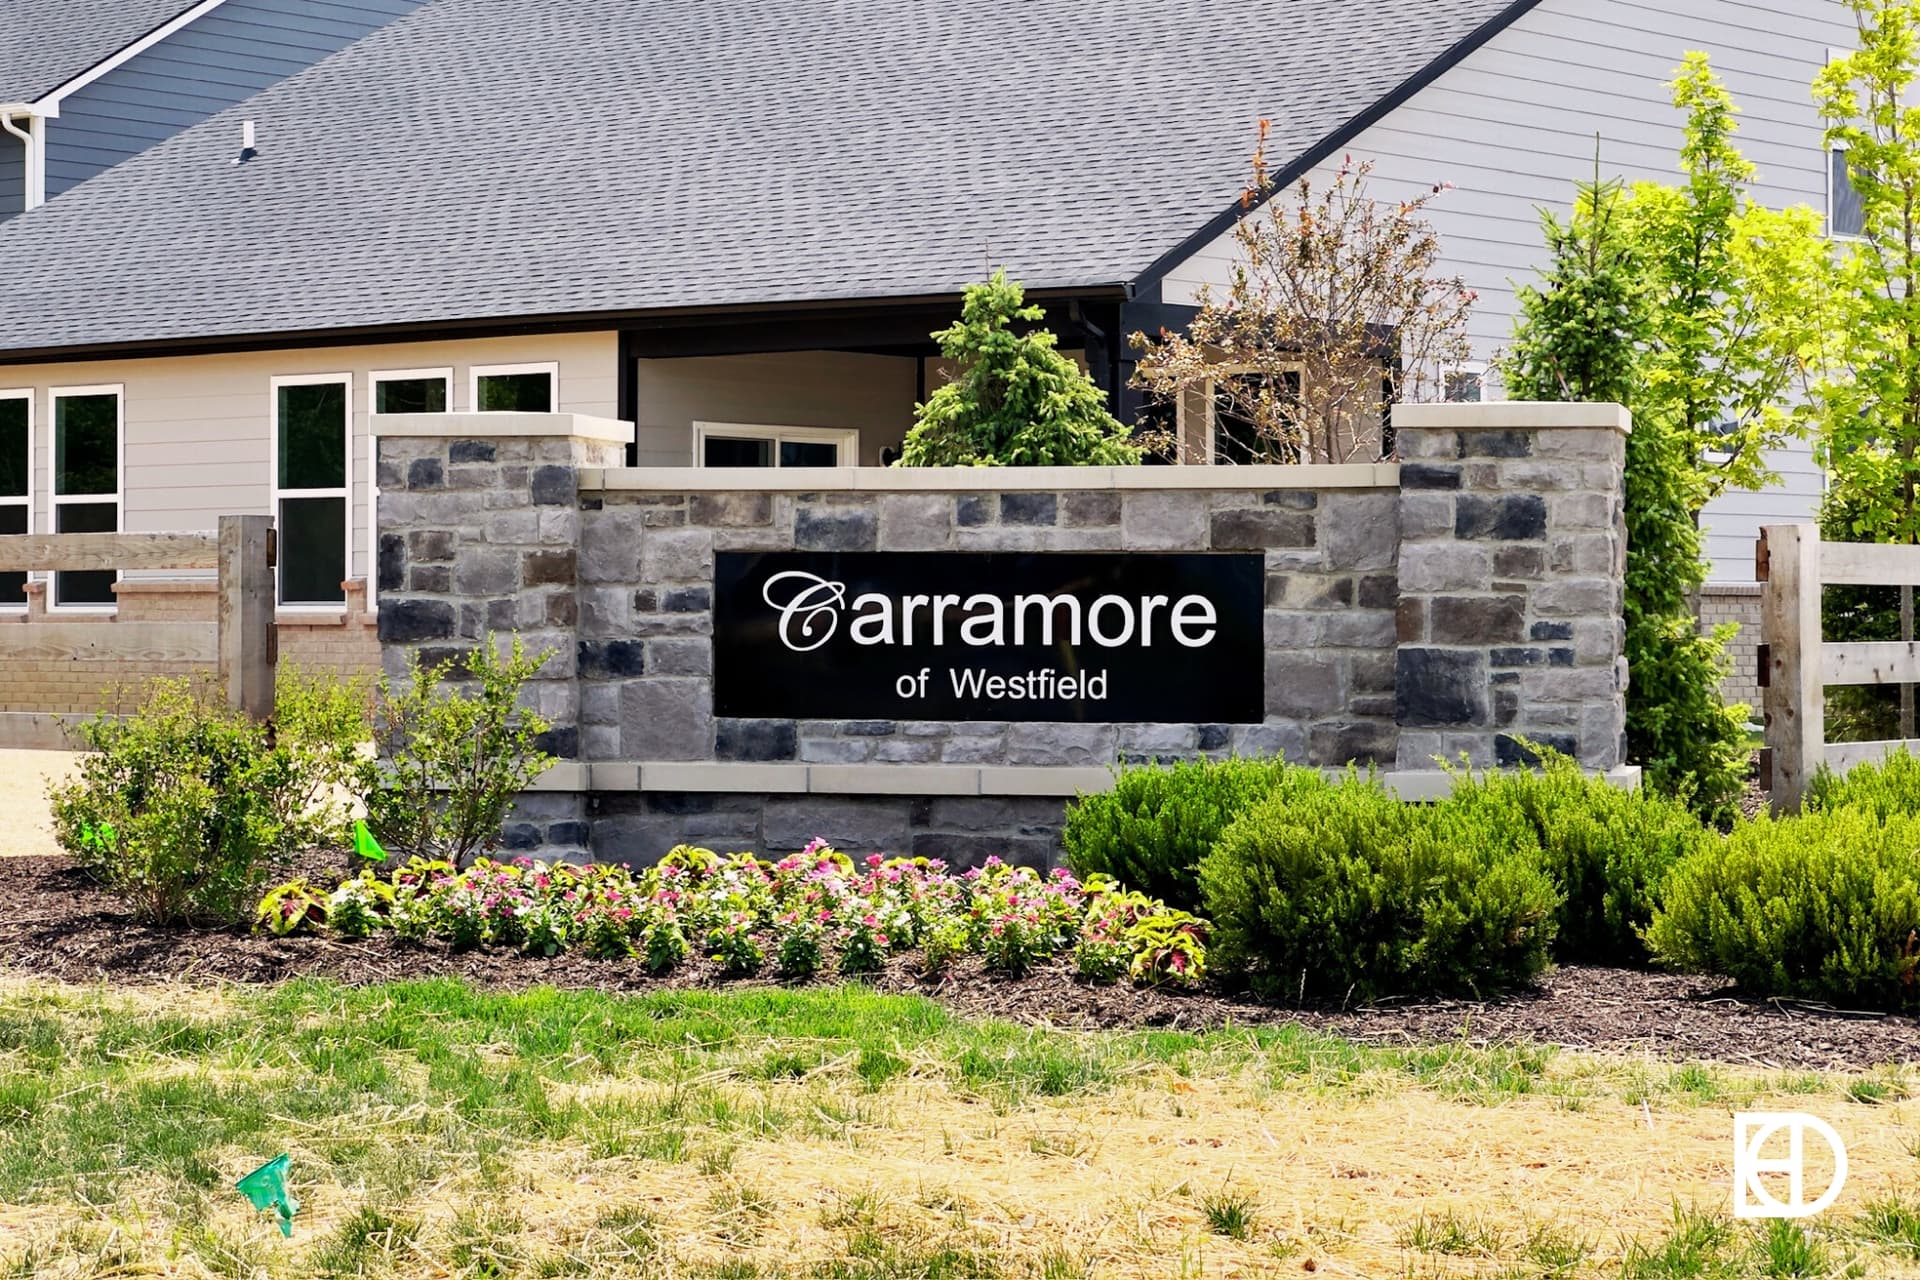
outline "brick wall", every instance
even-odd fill
[[[1703,630],[1709,631],[1726,623],[1738,624],[1739,630],[1726,648],[1732,668],[1721,684],[1722,697],[1729,703],[1743,703],[1754,709],[1752,719],[1759,720],[1762,694],[1758,681],[1758,659],[1762,630],[1762,585],[1756,584],[1708,584],[1702,591],[1699,602],[1699,615]]]
[[[0,663],[0,711],[90,715],[97,712],[123,710],[142,683],[161,676],[212,675],[212,664],[55,659],[11,657]],[[346,677],[378,675],[381,654],[373,616],[365,607],[365,583],[348,582],[343,614],[314,616],[282,615],[276,626],[280,663]],[[116,585],[119,607],[114,615],[45,613],[45,583],[30,583],[28,613],[0,618],[0,628],[30,622],[55,620],[110,629],[117,622],[213,622],[216,616],[215,587],[210,580],[128,580]]]

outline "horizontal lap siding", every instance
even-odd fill
[[[82,385],[123,384],[126,429],[123,522],[128,532],[212,529],[221,514],[268,513],[270,500],[269,451],[273,377],[302,374],[352,374],[354,577],[368,573],[366,487],[370,472],[366,439],[369,380],[372,372],[451,367],[454,411],[470,410],[468,383],[471,366],[551,361],[560,364],[558,411],[616,417],[617,339],[609,332],[153,359],[0,367],[0,390],[27,388],[35,392],[36,450],[34,477],[37,524],[47,530],[49,389]]]
[[[1825,210],[1825,157],[1809,86],[1832,48],[1852,47],[1856,36],[1846,6],[1826,0],[1676,0],[1668,5],[1651,0],[1546,0],[1348,145],[1349,155],[1374,162],[1373,191],[1382,198],[1409,199],[1444,181],[1454,185],[1430,206],[1448,272],[1459,273],[1480,296],[1469,327],[1477,359],[1488,359],[1511,340],[1516,284],[1529,282],[1546,257],[1537,208],[1568,209],[1575,181],[1592,178],[1597,134],[1603,174],[1673,181],[1683,117],[1671,107],[1667,84],[1686,50],[1706,50],[1741,106],[1739,143],[1760,171],[1755,195],[1772,206],[1803,204]],[[1803,444],[1771,460],[1784,483],[1761,494],[1730,493],[1707,510],[1708,548],[1717,581],[1752,581],[1752,544],[1761,523],[1809,518],[1821,492],[1820,472]],[[1225,285],[1234,250],[1229,234],[1171,271],[1164,285],[1168,301],[1189,302],[1198,284]],[[1316,175],[1323,184],[1335,166],[1325,164]]]
[[[416,7],[420,0],[231,0],[64,99],[59,117],[48,124],[47,194],[51,198],[120,161],[314,63]]]

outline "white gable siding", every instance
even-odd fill
[[[1347,150],[1357,160],[1374,160],[1376,194],[1404,198],[1441,181],[1455,185],[1431,207],[1450,270],[1481,294],[1471,325],[1476,358],[1485,359],[1509,340],[1515,310],[1514,285],[1529,281],[1545,255],[1535,207],[1568,208],[1574,180],[1592,177],[1597,133],[1603,174],[1665,180],[1675,175],[1682,126],[1666,86],[1686,50],[1705,50],[1742,108],[1739,142],[1760,172],[1754,195],[1773,206],[1804,203],[1825,211],[1825,156],[1809,86],[1832,48],[1852,47],[1856,35],[1848,9],[1835,0],[1546,0],[1363,134]],[[1821,475],[1805,445],[1773,459],[1784,483],[1765,492],[1730,494],[1707,510],[1708,548],[1716,581],[1751,581],[1754,537],[1760,524],[1811,518],[1821,490]],[[1234,244],[1228,235],[1174,269],[1163,284],[1167,302],[1190,302],[1199,283],[1224,281]]]

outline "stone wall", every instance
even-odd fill
[[[1620,765],[1624,711],[1622,465],[1626,415],[1612,406],[1403,405],[1396,414],[1403,466],[720,471],[617,467],[617,424],[575,424],[570,435],[490,437],[486,415],[443,415],[418,435],[384,423],[380,432],[380,631],[388,672],[403,671],[409,652],[455,657],[490,631],[514,630],[552,656],[527,700],[556,723],[548,746],[566,761],[518,810],[506,833],[514,849],[648,862],[679,842],[779,853],[821,835],[847,848],[939,856],[964,864],[995,854],[1037,864],[1054,861],[1067,799],[1106,784],[1115,763],[1273,753],[1317,765],[1380,764],[1406,795],[1445,786],[1435,757],[1505,765],[1527,759],[1522,740],[1546,742],[1605,772]],[[1264,562],[1264,715],[1250,723],[1115,724],[727,718],[715,715],[714,556],[727,552],[1255,552]]]
[[[1525,742],[1551,747],[1595,769],[1610,769],[1624,758],[1626,670],[1623,607],[1625,558],[1624,483],[1625,410],[1601,405],[1482,404],[1465,415],[1449,406],[1401,406],[1394,417],[1402,465],[1398,677],[1399,767],[1418,768],[1435,757],[1466,758],[1476,766],[1514,766],[1534,759]]]
[[[1305,488],[1298,469],[1245,468],[1245,479],[1222,474],[1214,487],[1122,492],[1067,487],[1084,477],[1057,476],[1058,488],[1011,488],[1043,478],[962,472],[973,487],[954,492],[692,492],[631,486],[693,478],[659,469],[614,474],[584,504],[580,558],[582,743],[585,759],[1065,766],[1231,754],[1280,755],[1321,764],[1392,762],[1396,744],[1393,696],[1398,498],[1383,469],[1361,467],[1349,487]],[[715,552],[736,551],[1225,551],[1265,553],[1266,717],[1259,724],[1203,725],[718,719],[713,712],[711,595]]]

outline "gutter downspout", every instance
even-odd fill
[[[36,114],[28,114],[29,126],[25,131],[16,125],[10,113],[0,110],[0,128],[19,139],[24,147],[23,168],[23,212],[32,210],[44,202],[45,181],[44,176],[44,118]]]

